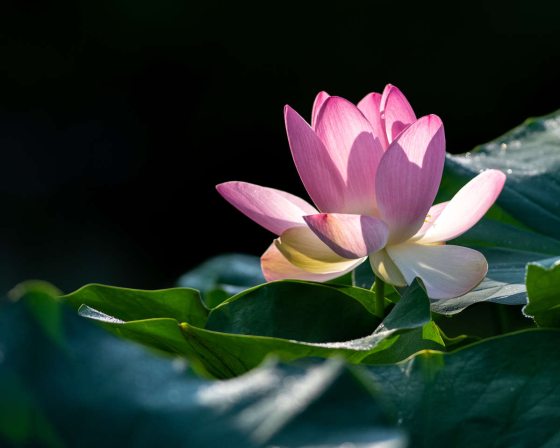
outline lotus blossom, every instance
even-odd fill
[[[457,297],[469,291],[479,284],[486,274],[488,267],[484,256],[476,250],[444,243],[461,235],[479,221],[496,200],[504,185],[506,175],[496,170],[487,170],[468,182],[450,201],[433,205],[442,175],[445,157],[445,139],[442,121],[435,115],[427,115],[418,119],[402,92],[389,84],[382,94],[370,93],[356,105],[343,98],[319,92],[314,103],[310,125],[289,106],[285,106],[284,115],[289,144],[298,173],[315,206],[287,192],[243,182],[227,182],[217,186],[219,193],[244,214],[278,236],[260,259],[266,281],[285,279],[298,279],[322,282],[338,277],[354,269],[368,258],[376,277],[395,286],[407,286],[417,277],[421,280],[430,298],[437,299]]]

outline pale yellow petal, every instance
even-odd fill
[[[353,270],[363,260],[354,260],[356,264],[350,265],[343,265],[344,269],[339,271],[334,271],[322,274],[309,272],[302,269],[289,262],[273,243],[261,257],[261,266],[264,277],[268,281],[284,280],[286,279],[322,282],[328,281],[339,277]]]
[[[370,255],[370,264],[375,274],[385,282],[394,286],[403,287],[407,285],[406,281],[401,272],[388,255],[385,249],[382,250]]]
[[[287,230],[275,241],[275,246],[284,256],[288,261],[299,268],[311,273],[324,274],[345,271],[352,269],[364,261],[366,257],[358,259],[349,259],[339,256],[324,243],[307,227],[294,227]]]

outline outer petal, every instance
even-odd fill
[[[416,116],[412,108],[403,93],[395,86],[388,84],[384,90],[380,106],[381,116],[384,120],[384,124],[388,141],[390,143],[409,125],[416,121]]]
[[[365,257],[357,260],[350,260],[340,256],[333,251],[326,245],[307,227],[294,227],[284,232],[275,242],[276,247],[285,257],[289,262],[302,269],[308,272],[319,274],[339,273],[339,272],[351,270],[365,260]]]
[[[312,231],[328,246],[336,253],[344,258],[353,259],[365,257],[369,254],[376,252],[385,246],[388,236],[388,227],[380,220],[371,216],[340,214],[314,214],[303,218]]]
[[[327,92],[323,91],[321,91],[316,97],[313,104],[312,113],[311,126],[314,130],[317,120],[317,118],[322,107],[324,103],[330,96]]]
[[[432,226],[442,212],[449,203],[449,201],[445,202],[434,205],[430,208],[422,226],[414,236],[413,239],[416,240],[420,239]]]
[[[501,192],[503,188],[506,178],[505,174],[497,170],[487,170],[477,176],[466,184],[452,199],[447,206],[420,240],[420,242],[427,243],[445,241],[455,238],[467,231],[479,221],[493,204]]]
[[[406,281],[402,274],[387,253],[386,249],[383,249],[369,256],[370,264],[375,274],[385,282],[399,287],[403,287],[407,285]]]
[[[241,212],[265,228],[278,235],[287,229],[299,225],[306,225],[302,216],[317,212],[315,208],[302,199],[283,191],[248,183],[234,181],[220,184],[216,186],[219,193],[229,202]]]
[[[330,97],[324,103],[318,116],[315,128],[317,135],[324,144],[346,186],[344,207],[331,211],[360,214],[376,214],[375,179],[377,169],[384,151],[369,122],[355,105],[340,97]]]
[[[324,282],[341,276],[352,270],[360,264],[361,260],[345,266],[345,269],[338,271],[334,270],[326,274],[313,273],[302,270],[289,262],[273,243],[261,257],[261,266],[264,277],[268,281],[291,279]]]
[[[345,183],[340,173],[337,165],[333,160],[324,145],[304,119],[296,112],[287,105],[284,111],[287,134],[292,154],[297,170],[308,193],[318,208],[322,211],[340,211],[344,206]]]
[[[420,229],[436,195],[441,179],[445,157],[445,141],[443,125],[438,116],[430,115],[421,118],[411,125],[391,144],[381,160],[376,181],[377,202],[380,216],[390,229],[390,243],[395,244],[406,240],[412,236]]]
[[[429,297],[433,299],[443,299],[457,297],[466,293],[478,285],[487,273],[488,267],[486,260],[480,252],[465,247],[449,245],[427,245],[412,243],[407,243],[399,245],[387,247],[387,252],[410,285],[416,276],[422,280]]]
[[[372,127],[374,135],[378,140],[384,150],[388,148],[388,142],[385,130],[384,120],[382,119],[380,109],[382,97],[380,93],[370,93],[363,98],[358,104],[358,107],[370,123]]]

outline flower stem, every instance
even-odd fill
[[[378,277],[376,277],[371,289],[375,292],[375,313],[383,320],[385,307],[384,300],[384,289],[385,283]]]

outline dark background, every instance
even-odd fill
[[[305,195],[292,162],[283,126],[282,109],[286,102],[308,117],[315,94],[321,89],[357,101],[369,91],[381,91],[388,81],[402,88],[418,114],[435,113],[444,119],[449,152],[463,152],[510,129],[529,116],[543,115],[560,107],[559,78],[560,27],[556,10],[537,2],[499,6],[493,3],[361,2],[264,2],[258,3],[118,0],[22,1],[1,3],[0,18],[0,285],[2,292],[27,277],[49,280],[68,291],[90,281],[142,288],[168,287],[181,274],[215,253],[238,251],[260,254],[270,242],[272,236],[237,212],[217,195],[213,185],[226,180],[244,180]]]

